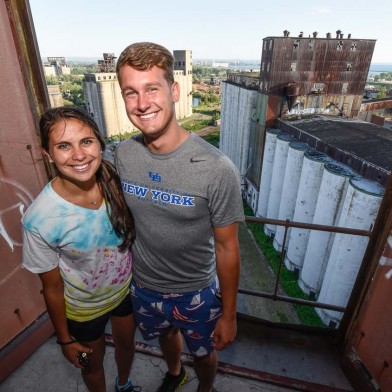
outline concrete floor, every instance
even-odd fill
[[[60,349],[55,342],[55,338],[51,338],[42,346],[20,367],[0,385],[0,391],[8,392],[37,391],[47,392],[51,391],[62,392],[87,392],[79,371],[71,365],[62,357]],[[166,371],[166,366],[163,360],[156,356],[137,352],[132,371],[132,378],[134,385],[141,385],[143,392],[154,392],[158,387]],[[259,381],[220,373],[216,377],[215,386],[219,392],[244,391],[287,392],[294,390]],[[105,367],[108,391],[113,391],[116,373],[113,347],[108,346],[105,358]],[[181,392],[192,392],[197,390],[197,381],[192,366],[186,366],[188,373],[188,382],[182,387]]]
[[[292,391],[327,392],[352,392],[353,390],[339,366],[339,355],[327,336],[321,336],[259,324],[239,317],[239,326],[237,339],[229,348],[219,353],[219,371],[216,378],[215,385],[218,392],[249,391],[284,392]],[[23,364],[0,385],[0,391],[15,392],[29,391],[86,392],[79,370],[70,365],[62,356],[53,336],[42,346]],[[132,372],[132,379],[135,385],[141,385],[144,392],[154,392],[159,385],[167,369],[155,341],[146,343],[137,333],[137,352]],[[113,348],[109,336],[105,364],[108,391],[113,391],[116,374]],[[197,383],[189,354],[185,351],[182,358],[189,374],[189,382],[180,390],[184,392],[196,391]]]

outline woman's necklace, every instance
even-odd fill
[[[61,185],[63,192],[63,196],[69,201],[74,204],[82,206],[87,205],[96,206],[101,199],[101,193],[99,185],[94,186],[91,193],[89,192],[83,192],[78,197],[74,192],[69,192],[62,179],[60,179]]]

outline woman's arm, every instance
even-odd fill
[[[57,340],[61,346],[63,354],[67,360],[79,368],[83,367],[77,362],[77,354],[80,352],[85,352],[90,353],[93,351],[89,348],[84,346],[77,342],[70,344],[62,345],[61,343],[71,342],[73,338],[68,330],[64,294],[64,284],[58,267],[57,267],[47,272],[39,274],[43,287],[43,293],[48,312],[57,336]]]

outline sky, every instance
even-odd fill
[[[55,56],[68,57],[102,57],[102,53],[113,53],[117,58],[125,47],[134,42],[149,41],[158,43],[172,50],[192,49],[193,59],[230,60],[261,60],[262,39],[268,36],[283,36],[283,30],[289,30],[291,38],[297,36],[302,31],[306,37],[316,31],[319,37],[325,37],[329,31],[334,38],[336,30],[341,30],[346,38],[349,33],[352,38],[377,40],[373,56],[372,63],[392,63],[392,0],[379,0],[373,3],[368,0],[295,0],[247,0],[243,2],[238,0],[149,0],[145,1],[125,0],[68,0],[64,1],[30,0],[30,4],[41,57]]]

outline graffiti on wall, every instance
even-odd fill
[[[22,246],[21,242],[13,237],[9,231],[7,231],[6,224],[7,218],[11,217],[13,220],[16,219],[20,220],[28,206],[33,202],[33,198],[29,191],[16,181],[2,177],[0,177],[0,188],[3,184],[7,184],[7,191],[9,190],[10,194],[8,199],[13,200],[9,203],[3,205],[3,201],[0,208],[0,236],[4,238],[4,239],[13,253],[16,246]]]

